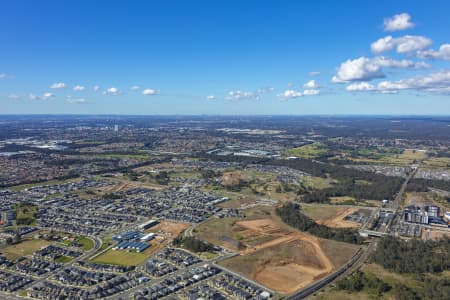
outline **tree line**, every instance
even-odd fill
[[[176,246],[181,246],[193,252],[204,252],[211,251],[215,248],[212,244],[208,243],[194,237],[185,237],[181,235],[173,240],[173,245]]]
[[[349,243],[360,244],[362,243],[362,239],[359,234],[357,230],[348,228],[331,228],[324,225],[318,224],[312,219],[301,212],[301,208],[299,204],[290,202],[287,202],[282,206],[276,209],[276,214],[281,218],[283,222],[301,231],[304,231],[316,236],[322,238],[330,239]]]

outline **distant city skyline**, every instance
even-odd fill
[[[51,114],[228,115],[443,115],[450,115],[450,37],[448,33],[450,5],[449,1],[324,1],[306,3],[299,1],[164,1],[160,2],[130,1],[120,3],[103,1],[78,1],[71,4],[59,1],[44,1],[34,2],[18,0],[4,3],[0,12],[0,36],[2,43],[0,59],[0,114]]]

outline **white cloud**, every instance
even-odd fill
[[[130,90],[136,91],[140,89],[140,87],[136,85],[132,86],[131,85]]]
[[[278,95],[281,98],[286,100],[289,99],[297,98],[303,96],[302,92],[294,90],[285,90],[284,92]]]
[[[45,100],[55,97],[55,95],[49,92],[45,92],[41,97],[44,101]]]
[[[311,96],[318,95],[320,94],[320,90],[316,89],[306,89],[303,91],[303,95],[307,96]]]
[[[354,81],[368,81],[379,78],[385,78],[382,68],[422,68],[429,67],[429,65],[423,62],[416,62],[409,60],[395,60],[381,56],[376,57],[372,58],[361,57],[353,60],[348,60],[340,65],[336,75],[332,78],[332,82],[337,83],[342,83]]]
[[[257,90],[256,90],[255,94],[261,95],[270,93],[276,90],[274,89],[276,88],[271,87],[267,87],[265,88],[261,88]]]
[[[375,64],[381,67],[400,68],[417,68],[415,69],[423,68],[427,68],[431,67],[431,66],[424,62],[415,62],[411,60],[401,59],[403,60],[397,60],[391,59],[383,56],[379,56],[372,59],[371,58],[371,63]]]
[[[21,97],[18,95],[13,93],[8,95],[8,99],[17,100],[19,100]]]
[[[8,75],[4,73],[0,73],[0,79],[5,79],[7,76]]]
[[[417,52],[417,56],[421,58],[428,59],[435,59],[450,60],[450,44],[445,44],[441,45],[438,51],[436,51],[431,49]]]
[[[214,100],[217,98],[213,95],[209,95],[205,98],[208,100]]]
[[[224,98],[227,100],[237,101],[244,100],[259,100],[260,98],[260,94],[256,92],[247,92],[238,90],[236,91],[229,91],[226,97]]]
[[[370,59],[365,57],[361,57],[353,60],[348,60],[340,65],[336,75],[332,78],[332,82],[337,83],[341,83],[351,81],[362,81],[371,80],[377,78],[381,78],[385,77],[381,69],[380,65],[372,63]]]
[[[423,36],[419,36],[405,35],[405,36],[394,38],[391,36],[387,36],[376,41],[371,44],[371,48],[372,52],[376,53],[380,53],[388,51],[394,50],[399,53],[408,53],[419,50],[423,49],[431,45],[432,41],[428,38]]]
[[[105,91],[102,93],[105,95],[116,95],[120,94],[120,90],[118,88],[114,87],[111,87],[109,88]]]
[[[346,89],[348,91],[352,91],[350,92],[357,91],[372,91],[376,89],[375,86],[367,82],[360,82],[356,83],[353,83],[347,86]]]
[[[275,91],[275,88],[271,87],[263,87],[265,88],[260,88],[255,91],[250,91],[252,92],[246,91],[237,90],[233,91],[229,91],[225,97],[226,100],[236,101],[245,100],[260,100],[263,95],[271,93]]]
[[[316,76],[320,75],[320,72],[316,71],[311,71],[313,72],[309,72],[309,76]]]
[[[442,71],[431,73],[427,75],[418,76],[410,78],[392,82],[388,81],[380,82],[378,86],[378,90],[400,90],[411,89],[423,91],[427,92],[448,94],[450,90],[450,70],[445,70],[447,71]]]
[[[394,15],[393,17],[384,19],[384,30],[387,31],[394,31],[405,30],[411,28],[412,28],[416,25],[409,20],[411,20],[411,16],[407,13],[402,13],[400,14]]]
[[[54,93],[46,92],[41,95],[29,94],[29,99],[32,100],[47,100],[55,97]]]
[[[85,90],[85,87],[80,85],[77,85],[73,87],[73,90],[76,91],[81,91]]]
[[[387,81],[383,81],[378,84],[377,89],[379,91],[397,91],[403,89],[407,89],[408,87],[408,86],[405,82],[399,81],[395,82]]]
[[[156,90],[152,89],[144,89],[142,93],[144,95],[149,95],[147,96],[156,95],[158,92]]]
[[[314,80],[311,80],[309,81],[303,85],[304,88],[311,89],[315,89],[319,87],[318,83]]]
[[[57,82],[59,83],[54,83],[49,87],[52,89],[58,89],[65,88],[66,86],[66,84],[61,82]]]
[[[395,81],[385,81],[379,82],[377,86],[375,86],[366,82],[354,83],[346,87],[346,91],[371,91],[381,93],[397,93],[403,90],[412,90],[429,93],[450,94],[450,69],[445,71],[441,71],[428,74]]]
[[[83,98],[75,98],[71,96],[67,96],[66,99],[67,102],[71,104],[79,104],[86,103],[86,100]]]
[[[93,91],[95,91],[95,92],[100,90],[100,86],[96,85],[94,86],[93,87]]]

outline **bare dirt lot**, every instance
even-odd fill
[[[315,220],[319,224],[325,225],[329,227],[338,228],[357,228],[361,226],[359,223],[351,221],[345,220],[345,217],[359,210],[359,208],[347,207],[329,206],[325,206],[322,205],[318,206],[304,206],[303,209],[304,213]]]
[[[232,172],[226,172],[222,175],[221,180],[222,185],[228,187],[239,186],[242,182],[247,181],[251,178],[244,172],[240,171],[234,171]]]
[[[242,252],[241,255],[222,262],[223,265],[244,275],[278,292],[285,294],[291,293],[301,288],[333,271],[335,267],[328,257],[324,253],[321,248],[317,239],[307,235],[292,233],[287,237],[275,239],[269,242],[264,243],[251,250],[247,249]]]
[[[158,236],[163,237],[166,239],[172,239],[176,237],[182,233],[189,225],[185,223],[177,222],[162,221],[162,222],[153,227],[146,231],[157,233]]]
[[[320,239],[308,234],[296,230],[283,223],[274,213],[274,208],[260,207],[247,210],[248,216],[244,219],[230,218],[212,219],[196,228],[194,232],[197,237],[228,249],[239,254],[239,255],[220,262],[224,266],[251,279],[260,283],[277,292],[284,294],[289,294],[332,272],[348,260],[357,251],[358,247],[350,244]]]
[[[320,219],[316,221],[317,223],[325,225],[329,227],[340,228],[346,228],[350,227],[352,228],[356,228],[360,227],[360,224],[356,222],[345,220],[345,217],[351,214],[352,214],[358,210],[357,208],[343,208],[338,211],[336,215],[331,218],[327,219]]]
[[[444,230],[437,229],[434,228],[429,230],[429,234],[427,231],[428,230],[422,230],[422,234],[421,238],[424,240],[437,240],[441,239],[445,237],[450,237],[450,232],[444,229]]]
[[[241,255],[222,262],[224,266],[228,267],[278,292],[285,294],[291,293],[303,287],[333,271],[336,267],[331,260],[325,253],[321,247],[320,239],[307,234],[285,228],[281,226],[274,220],[267,218],[262,219],[234,222],[233,229],[240,234],[240,241],[245,247],[238,251]],[[257,242],[251,243],[256,240]]]

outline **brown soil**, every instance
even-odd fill
[[[172,239],[176,237],[182,233],[185,229],[189,227],[189,225],[185,223],[171,222],[167,221],[163,221],[157,225],[156,226],[149,229],[149,232],[154,232],[158,233],[159,232],[163,234],[166,238]]]
[[[224,173],[221,179],[223,187],[224,186],[236,186],[240,185],[242,181],[244,181],[248,180],[248,176],[239,171],[235,171],[233,172],[228,172]]]
[[[260,220],[241,221],[234,224],[240,229],[239,232],[244,237],[249,235],[265,237],[267,236],[273,238],[253,245],[246,244],[246,248],[240,251],[241,256],[231,259],[230,262],[225,264],[243,274],[280,293],[291,293],[303,287],[333,271],[335,266],[323,251],[320,245],[320,240],[312,236],[300,232],[287,230],[282,228],[271,219],[258,219]],[[243,240],[245,245],[245,238]]]
[[[428,238],[431,240],[438,240],[445,237],[450,237],[450,232],[449,232],[444,229],[445,230],[434,229],[434,228],[430,230]],[[426,240],[427,238],[427,230],[425,229],[423,230],[422,231],[422,239]]]
[[[360,227],[360,224],[356,222],[345,220],[345,217],[351,214],[352,214],[358,210],[357,208],[343,208],[339,210],[337,214],[330,218],[319,219],[315,221],[319,224],[325,225],[329,227],[338,228],[346,228],[350,227],[355,228]]]

